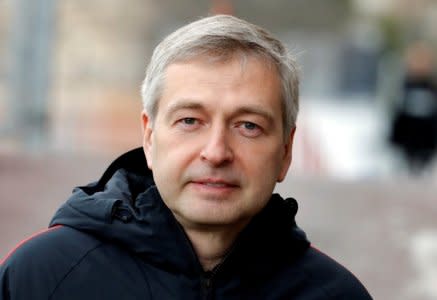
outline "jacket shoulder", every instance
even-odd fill
[[[91,236],[66,226],[55,226],[34,235],[20,243],[5,257],[0,266],[0,299],[48,299],[57,286],[70,271],[91,251],[99,246],[101,242]]]
[[[339,263],[314,247],[310,247],[304,256],[302,263],[302,267],[312,284],[321,288],[328,298],[329,299],[343,299],[368,300],[372,298],[366,289],[356,276]]]

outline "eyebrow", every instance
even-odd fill
[[[186,109],[193,109],[197,110],[204,109],[204,106],[200,103],[192,100],[184,99],[180,99],[182,100],[177,102],[177,103],[169,105],[168,109],[166,113],[166,116],[170,116],[174,114],[176,111]]]
[[[241,108],[240,106],[234,114],[236,115],[247,114],[253,114],[258,115],[265,119],[270,123],[272,123],[275,119],[274,115],[269,111],[261,107],[255,106],[242,106]]]

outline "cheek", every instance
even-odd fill
[[[252,146],[248,148],[241,147],[240,158],[246,162],[246,166],[254,172],[269,175],[279,174],[282,164],[282,159],[284,155],[281,146],[276,145],[273,143],[266,142],[256,147]]]
[[[182,172],[194,155],[193,147],[191,146],[185,141],[175,138],[168,134],[162,133],[154,136],[152,149],[151,153],[153,161],[154,171],[159,173],[155,175],[165,176],[167,179],[178,177]]]

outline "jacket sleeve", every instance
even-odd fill
[[[32,263],[29,258],[23,256],[21,249],[19,249],[4,261],[0,267],[0,300],[14,300],[37,299],[49,299],[50,287],[45,279],[48,277],[45,273],[36,271],[34,267],[38,264]]]
[[[354,299],[355,300],[371,300],[373,299],[367,290],[354,274],[353,274],[347,269],[336,261],[319,250],[311,247],[307,253],[307,258],[305,266],[305,270],[307,274],[310,274],[313,284],[323,291],[329,299],[344,300]]]
[[[0,267],[0,299],[3,300],[8,300],[12,298],[10,298],[9,285],[9,273],[7,268],[3,263]]]
[[[21,242],[4,258],[0,262],[0,300],[43,299],[48,299],[48,293],[38,293],[45,289],[40,285],[45,281],[40,279],[45,277],[40,267],[44,260],[41,250],[43,249],[40,236],[45,234],[47,230],[36,234]],[[41,286],[40,288],[34,289],[37,284]]]
[[[62,226],[47,229],[32,236],[17,245],[0,263],[0,300],[17,300],[40,299],[49,299],[51,294],[65,273],[63,269],[65,265],[61,263],[60,254],[65,251],[60,249],[58,240],[60,240],[60,234],[62,234]]]

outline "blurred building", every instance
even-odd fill
[[[139,144],[141,134],[140,121],[141,102],[139,91],[147,62],[153,48],[163,36],[185,23],[212,12],[231,13],[264,26],[282,38],[296,54],[302,69],[302,97],[324,101],[331,99],[349,102],[361,99],[372,102],[381,84],[381,66],[386,58],[400,50],[408,40],[419,34],[437,41],[435,28],[437,6],[434,1],[382,0],[278,0],[273,4],[265,1],[213,0],[208,1],[132,0],[127,4],[117,0],[96,1],[72,0],[5,0],[0,3],[0,47],[0,137],[2,148],[68,151],[116,152]],[[384,67],[384,73],[394,71],[389,67]]]

